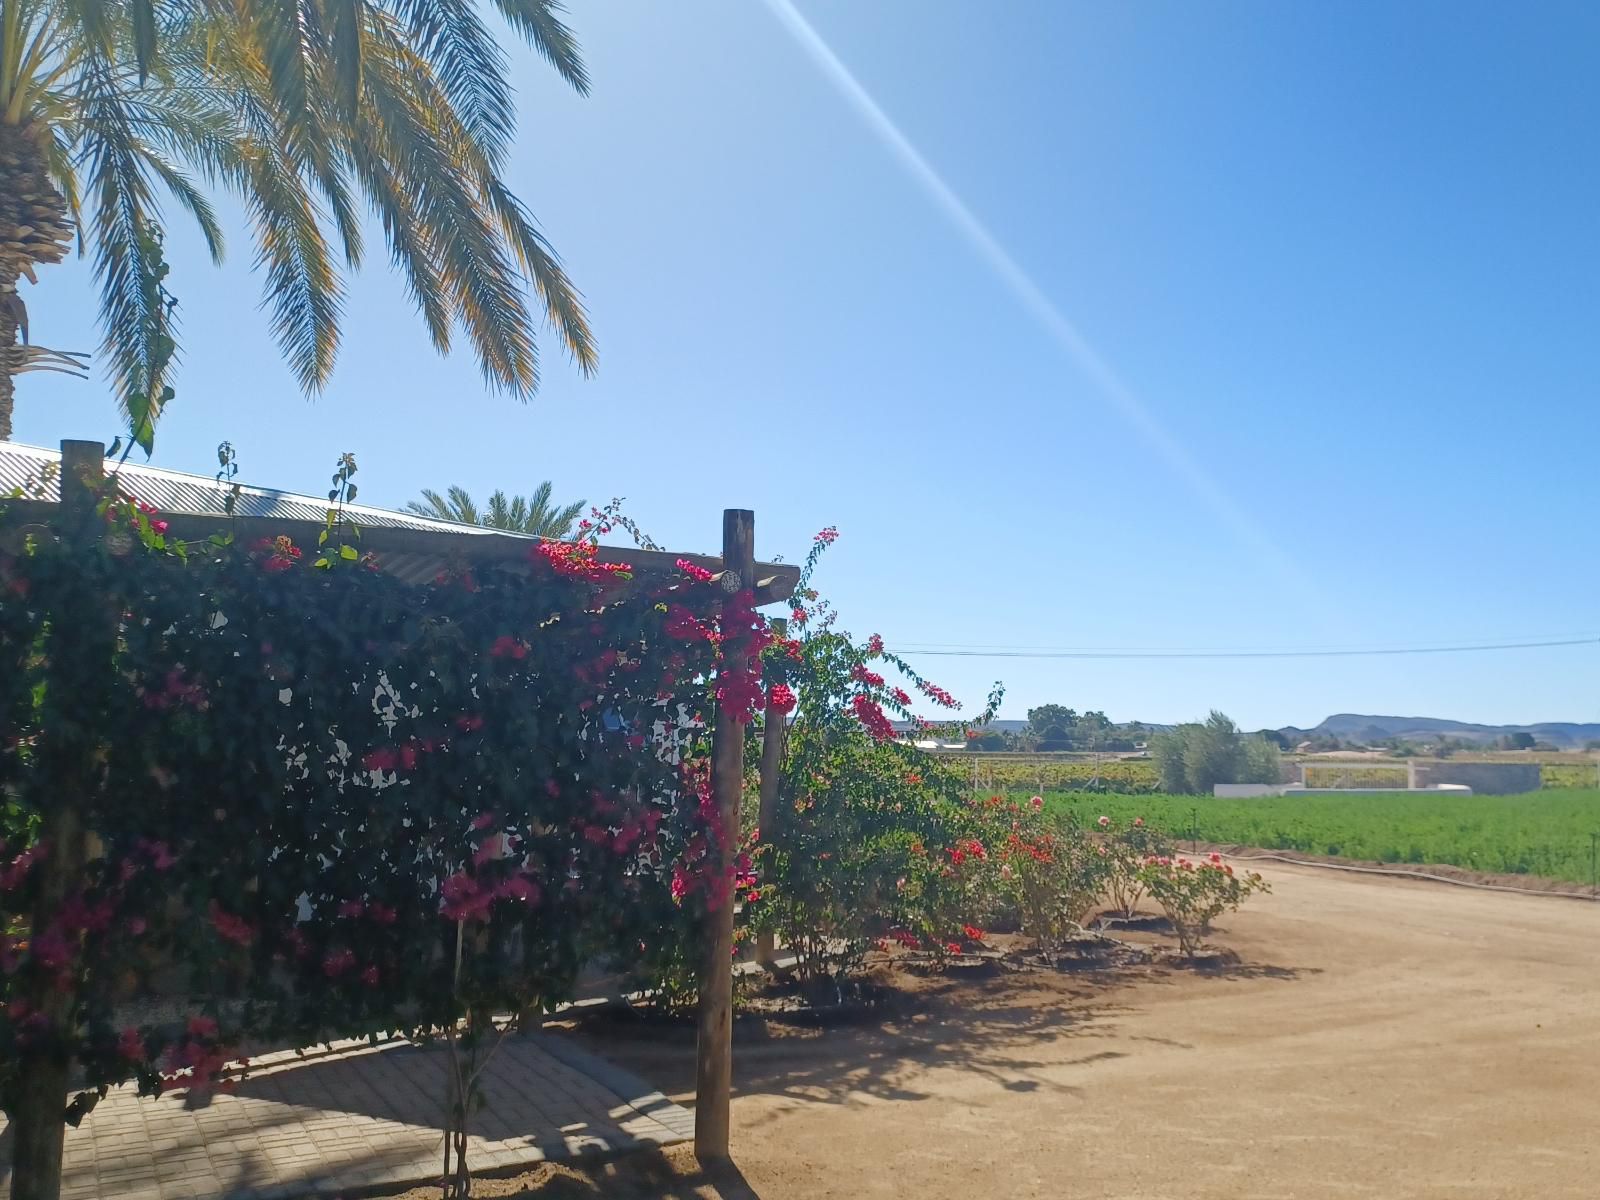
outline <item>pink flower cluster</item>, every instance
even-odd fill
[[[45,857],[45,845],[41,843],[19,852],[10,862],[0,866],[0,892],[9,892],[15,890],[25,882],[35,863]]]
[[[126,499],[125,505],[109,507],[104,515],[108,522],[113,520],[118,511],[126,512],[128,526],[137,528],[138,518],[141,513],[146,519],[152,532],[162,536],[170,529],[167,521],[159,518],[159,509],[130,495]]]
[[[441,888],[440,914],[447,920],[472,922],[487,920],[494,903],[497,899],[512,899],[531,905],[538,904],[542,894],[537,882],[525,875],[513,875],[494,885],[463,872],[459,872],[445,880]]]
[[[761,652],[774,641],[774,637],[766,620],[756,610],[753,590],[745,589],[729,599],[721,614],[716,696],[723,711],[737,721],[748,722],[765,700],[761,679]]]
[[[222,1072],[231,1055],[231,1049],[218,1042],[218,1027],[215,1020],[206,1016],[190,1017],[184,1036],[168,1049],[168,1069],[161,1073],[168,1084],[177,1083],[187,1079],[191,1087],[197,1091],[209,1088]],[[144,1050],[143,1044],[127,1037],[131,1031],[124,1030],[125,1050]]]
[[[883,676],[870,670],[862,664],[857,664],[852,667],[851,676],[853,680],[871,687],[880,687],[884,686],[885,681]]]
[[[254,938],[254,928],[250,922],[221,908],[214,899],[209,906],[209,917],[213,927],[222,939],[240,946],[248,946]]]
[[[187,677],[184,667],[180,664],[167,672],[159,689],[145,688],[140,699],[146,708],[164,711],[180,705],[201,708],[206,704],[206,691],[200,684]]]
[[[633,569],[626,563],[599,561],[597,557],[598,544],[591,540],[576,541],[542,541],[533,549],[532,556],[535,561],[543,561],[553,569],[556,574],[596,582],[604,582],[631,578]]]
[[[265,537],[258,540],[251,548],[252,555],[259,563],[263,570],[275,573],[290,570],[301,557],[301,550],[286,536],[280,535],[276,537]]]
[[[686,607],[676,604],[669,607],[663,631],[667,636],[676,640],[688,642],[704,640],[715,643],[718,635],[711,626],[698,618]]]
[[[854,696],[851,701],[851,705],[857,718],[874,739],[881,742],[893,741],[895,734],[893,725],[879,704],[863,693]]]
[[[518,660],[525,659],[530,649],[520,638],[508,634],[497,637],[490,647],[489,652],[491,657]]]
[[[362,757],[361,764],[366,770],[394,772],[400,770],[415,770],[421,754],[434,752],[441,744],[429,739],[411,741],[398,746],[377,747]]]
[[[339,918],[356,919],[368,918],[377,924],[386,926],[394,924],[398,918],[398,913],[393,907],[377,901],[348,900],[340,904],[338,911]]]

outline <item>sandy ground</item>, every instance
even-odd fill
[[[1107,978],[1029,974],[930,985],[921,1013],[873,1025],[780,1035],[745,1028],[736,1049],[733,1153],[742,1177],[708,1178],[682,1152],[588,1171],[554,1171],[494,1190],[536,1196],[825,1198],[919,1196],[934,1200],[981,1197],[1478,1198],[1600,1198],[1600,906],[1262,864],[1275,890],[1221,923],[1212,940],[1239,953],[1241,966],[1214,975],[1150,968]],[[594,1048],[692,1104],[692,1043],[659,1031],[592,1039]]]

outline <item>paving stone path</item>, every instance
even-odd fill
[[[261,1057],[232,1092],[192,1098],[139,1099],[129,1087],[114,1089],[77,1130],[66,1131],[63,1200],[266,1200],[270,1197],[329,1196],[356,1189],[401,1188],[439,1178],[443,1153],[441,1101],[446,1094],[445,1050],[396,1042],[376,1046],[349,1042],[298,1057],[291,1052]],[[479,1080],[487,1105],[472,1119],[468,1161],[475,1170],[503,1172],[548,1160],[674,1144],[693,1136],[693,1116],[641,1081],[553,1034],[507,1036]]]

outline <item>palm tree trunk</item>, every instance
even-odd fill
[[[73,231],[66,200],[50,178],[36,126],[18,126],[0,121],[0,440],[11,439],[15,381],[20,362],[15,350],[19,323],[26,319],[15,290],[18,279],[25,274],[32,281],[34,265],[60,263],[72,243]]]
[[[0,267],[0,441],[8,441],[12,438],[15,385],[15,365],[12,352],[16,344],[18,325],[7,299],[14,294],[18,276],[17,271],[9,267]]]

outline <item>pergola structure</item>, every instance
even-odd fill
[[[122,488],[158,509],[172,539],[204,540],[225,525],[242,542],[283,535],[300,544],[316,545],[333,504],[318,497],[252,487],[240,489],[231,516],[224,505],[232,486],[217,479],[125,464],[116,471]],[[484,565],[517,570],[529,563],[529,550],[540,538],[357,505],[343,505],[339,515],[359,528],[361,549],[373,555],[376,568],[414,586],[429,582],[442,572]],[[731,1070],[733,907],[730,901],[709,918],[700,969],[695,1153],[702,1158],[724,1158],[728,1155]],[[54,526],[65,508],[82,502],[89,492],[62,484],[76,478],[98,486],[106,472],[105,446],[94,441],[63,441],[60,453],[0,442],[0,498],[8,491],[25,497],[3,500],[7,517],[0,529],[0,542],[7,543]],[[600,547],[598,561],[627,563],[638,582],[680,574],[679,561],[687,560],[713,573],[726,598],[751,587],[758,607],[790,598],[799,579],[798,566],[754,561],[754,514],[747,509],[724,510],[721,556]],[[723,872],[732,872],[743,789],[743,723],[718,710],[714,717],[712,787],[724,827],[735,835],[722,839]],[[774,757],[779,743],[774,738],[766,757]]]

